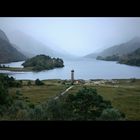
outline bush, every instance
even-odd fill
[[[35,106],[33,103],[29,103],[29,107],[32,108],[36,107]]]
[[[4,84],[0,82],[0,105],[10,105],[12,101],[12,97],[10,96],[8,92],[8,88],[4,85],[2,85]]]
[[[130,81],[131,82],[133,83],[137,81],[136,80],[135,78],[131,78]]]
[[[18,87],[16,88],[21,87],[22,87],[22,83],[19,81],[15,81],[15,87]]]
[[[101,115],[98,120],[110,121],[123,120],[125,119],[125,115],[120,112],[119,111],[119,110],[112,108],[108,108],[104,110],[103,111]]]
[[[30,86],[31,85],[31,81],[28,81],[27,84],[27,86]]]
[[[96,90],[94,89],[84,87],[81,91],[80,89],[76,94],[71,94],[65,95],[61,97],[56,100],[50,100],[48,103],[47,109],[48,117],[51,120],[95,120],[100,117],[103,111],[104,110],[108,108],[112,108],[111,103],[108,101],[103,100],[103,98],[99,95],[98,95]]]
[[[48,118],[48,120],[71,120],[73,117],[73,115],[65,105],[65,103],[59,100],[50,100],[47,105],[47,111],[45,111],[49,114],[47,114]]]
[[[29,118],[32,120],[48,120],[46,109],[46,105],[45,107],[44,104],[40,104],[42,105],[37,105],[33,107],[35,108],[30,109],[29,114]]]
[[[35,80],[35,85],[44,85],[44,83],[38,79]]]
[[[21,109],[23,110],[18,110],[18,113],[17,111],[16,115],[14,119],[17,120],[30,120],[28,110],[26,109]]]
[[[9,120],[25,120],[29,119],[29,117],[28,112],[29,108],[26,102],[21,100],[14,100],[13,104],[8,108],[7,109],[5,113],[4,114],[7,118]]]
[[[0,115],[3,116],[4,112],[7,111],[7,106],[3,105],[0,105]]]

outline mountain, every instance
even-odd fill
[[[88,58],[96,58],[98,55],[98,53],[93,53],[89,54],[83,57]]]
[[[15,44],[12,43],[12,46],[18,50],[20,53],[21,51],[23,55],[24,54],[27,58],[31,58],[29,57],[34,56],[26,50],[21,50],[20,47]]]
[[[136,37],[131,40],[125,43],[118,45],[116,45],[112,47],[106,49],[99,54],[100,56],[107,57],[105,56],[119,55],[119,56],[127,54],[132,52],[139,48],[140,48],[140,37]]]
[[[106,49],[99,53],[92,53],[87,55],[86,57],[95,58],[98,56],[103,57],[114,56],[118,55],[116,56],[121,56],[132,52],[139,48],[140,48],[140,37],[135,37],[129,41],[128,42],[113,46]]]
[[[96,59],[100,60],[111,61],[117,61],[119,63],[130,65],[136,66],[140,66],[140,38],[138,37],[136,37],[134,38],[128,42],[125,43],[114,47],[109,48],[105,50],[99,54],[98,55]]]
[[[118,62],[124,64],[136,66],[140,66],[140,48],[137,49],[133,52],[126,55],[124,55],[120,58]]]
[[[0,29],[0,37],[1,39],[6,41],[9,42],[9,40],[5,33]]]
[[[5,33],[1,30],[0,31],[0,63],[7,63],[17,61],[22,61],[26,59],[26,57],[15,48],[13,47]]]
[[[62,50],[58,51],[55,50],[46,45],[41,42],[37,40],[33,37],[25,33],[18,30],[17,30],[13,32],[14,36],[10,35],[10,38],[15,45],[16,43],[15,48],[24,54],[25,56],[30,57],[30,58],[40,54],[43,54],[48,55],[52,57],[74,57],[72,56],[66,52]]]

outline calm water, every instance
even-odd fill
[[[71,74],[71,70],[74,69],[75,79],[86,79],[84,80],[93,79],[119,79],[136,78],[140,78],[140,67],[130,66],[122,64],[118,64],[115,62],[102,61],[93,59],[80,59],[78,60],[64,60],[65,67],[63,68],[59,68],[47,71],[37,72],[16,72],[0,71],[3,73],[7,73],[11,76],[15,77],[17,79],[27,79],[34,80],[38,78],[41,80],[46,79],[70,79]],[[23,62],[23,61],[21,62],[17,62],[6,64],[7,65],[15,67],[20,67]]]

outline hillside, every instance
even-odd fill
[[[127,54],[119,56],[119,55],[106,56],[106,57],[99,56],[95,59],[99,60],[112,61],[117,61],[118,63],[130,65],[135,66],[140,66],[140,48],[136,49],[134,52]]]
[[[86,56],[84,57],[95,58],[98,56],[101,56],[97,58],[102,58],[110,56],[119,56],[126,55],[126,54],[134,52],[136,49],[140,48],[140,37],[135,37],[129,41],[125,43],[119,44],[121,45],[116,45],[108,48],[99,53],[93,53],[89,54]]]
[[[106,49],[99,54],[99,55],[104,57],[114,55],[119,55],[119,56],[127,54],[132,52],[139,48],[140,48],[140,37],[136,37],[131,40],[125,43],[111,47],[107,49]]]
[[[4,32],[0,30],[0,63],[7,63],[17,61],[22,61],[26,59],[26,57],[16,49],[13,47],[11,43],[10,43],[8,38]]]
[[[55,68],[64,67],[63,60],[59,58],[52,58],[48,56],[44,55],[38,55],[34,57],[27,60],[22,64],[24,67],[25,68],[32,68],[30,69],[36,71],[47,70]]]
[[[66,57],[70,58],[68,57],[74,57],[72,56],[68,53],[63,50],[58,49],[56,50],[52,48],[51,47],[44,44],[40,41],[33,37],[28,34],[25,33],[18,30],[15,31],[10,34],[9,34],[11,41],[15,44],[16,49],[23,53],[24,55],[30,58],[40,54],[43,54],[48,55],[52,57]],[[13,33],[14,35],[14,36],[12,35]]]
[[[83,56],[86,58],[96,58],[98,55],[98,53],[92,53],[87,55]]]
[[[131,53],[123,56],[120,58],[118,62],[124,64],[126,64],[136,66],[140,66],[140,48]]]
[[[0,38],[8,42],[9,42],[9,40],[5,33],[0,29]]]

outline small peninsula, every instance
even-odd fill
[[[34,71],[50,70],[51,69],[64,67],[64,63],[62,59],[58,58],[52,58],[49,56],[43,55],[41,54],[26,60],[22,65],[25,67],[23,68],[28,68]]]
[[[26,60],[22,65],[23,65],[23,68],[17,67],[13,67],[5,66],[4,64],[0,64],[0,70],[5,70],[17,72],[24,72],[35,71],[39,72],[37,71],[47,70],[51,70],[51,69],[64,67],[64,63],[62,59],[58,58],[52,58],[49,56],[43,55],[41,54]]]

